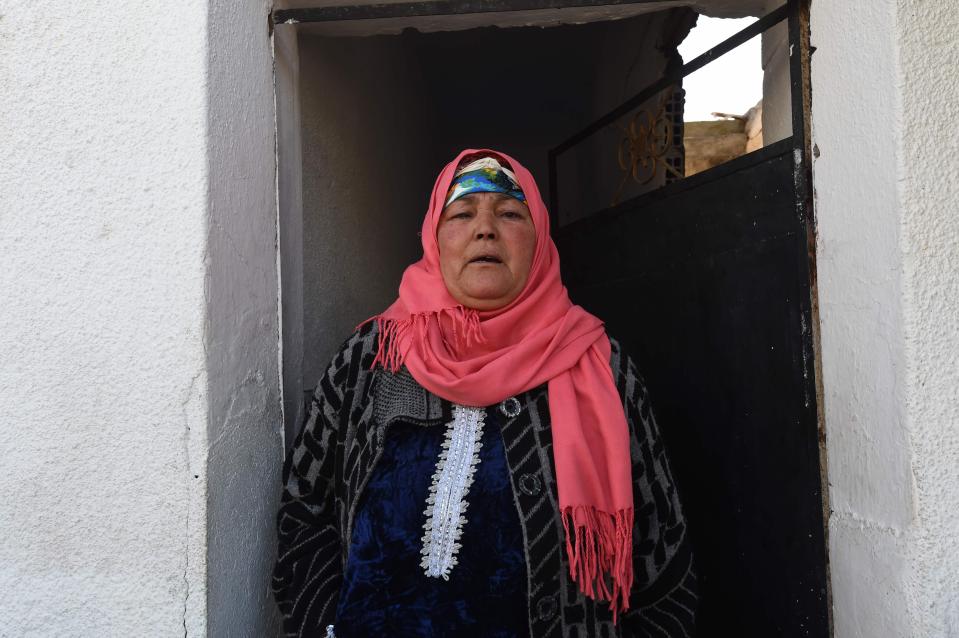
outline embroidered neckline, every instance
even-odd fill
[[[450,570],[459,562],[456,557],[461,546],[459,542],[466,519],[465,512],[468,506],[466,495],[473,480],[478,463],[481,440],[486,414],[484,408],[471,407],[453,404],[453,418],[447,425],[445,437],[433,477],[424,513],[427,517],[424,528],[421,566],[428,577],[441,577],[448,581]]]

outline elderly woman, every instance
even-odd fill
[[[602,321],[572,303],[561,280],[557,250],[550,237],[547,211],[531,173],[502,152],[468,149],[447,165],[436,180],[422,229],[423,257],[404,272],[397,299],[386,311],[363,322],[338,351],[316,388],[309,417],[286,462],[274,590],[288,636],[385,637],[450,636],[502,637],[693,636],[697,589],[684,519],[646,391],[632,361],[606,333]]]

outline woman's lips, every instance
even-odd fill
[[[490,255],[484,255],[471,259],[468,263],[490,263],[499,264],[503,261],[497,257]]]

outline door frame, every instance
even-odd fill
[[[830,635],[833,627],[832,592],[829,555],[829,504],[821,364],[820,330],[816,270],[815,212],[813,207],[812,174],[810,59],[813,52],[810,46],[809,0],[788,0],[784,5],[768,13],[753,24],[686,64],[666,71],[663,77],[589,126],[567,138],[549,152],[549,196],[551,223],[554,234],[562,232],[558,224],[558,197],[555,161],[561,153],[666,88],[681,82],[683,78],[783,21],[788,25],[791,118],[793,134],[788,140],[754,152],[748,159],[741,158],[663,187],[656,193],[663,194],[691,187],[735,169],[741,160],[751,162],[788,144],[792,147],[797,198],[796,213],[805,231],[802,248],[806,255],[804,276],[809,280],[809,297],[801,300],[804,331],[801,336],[803,373],[812,379],[813,395],[806,397],[807,416],[817,424],[825,548],[826,592]],[[486,14],[591,7],[611,7],[656,3],[660,0],[428,0],[421,2],[346,5],[273,10],[268,16],[270,32],[275,25],[476,14]]]

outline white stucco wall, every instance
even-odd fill
[[[276,628],[268,586],[274,548],[273,525],[282,456],[278,358],[276,216],[272,66],[266,2],[199,1],[168,5],[98,1],[71,12],[56,2],[5,4],[0,19],[0,118],[5,124],[0,177],[0,461],[0,636],[265,636]]]
[[[955,133],[959,115],[959,5],[953,2],[927,2],[899,0],[897,7],[900,67],[895,81],[902,91],[902,134],[900,140],[900,196],[903,204],[900,248],[903,255],[905,357],[905,408],[911,437],[912,468],[915,484],[916,519],[908,558],[911,568],[906,578],[907,609],[919,635],[959,636],[959,214],[959,134]]]
[[[959,85],[955,80],[959,55],[959,4],[913,0],[812,3],[813,140],[821,156],[815,161],[819,288],[830,494],[830,551],[836,637],[959,636],[959,400],[959,229],[959,156],[954,128],[959,115]]]
[[[205,630],[205,521],[208,373],[206,360],[205,299],[208,171],[206,129],[206,3],[180,3],[175,12],[162,3],[88,2],[81,11],[67,11],[61,2],[4,3],[0,20],[0,119],[4,123],[0,169],[0,503],[0,636],[72,636],[201,635]]]
[[[792,135],[792,98],[788,30],[788,24],[785,20],[762,34],[763,101],[762,124],[763,132],[763,145],[769,145]],[[782,2],[771,2],[764,13],[776,8]]]

